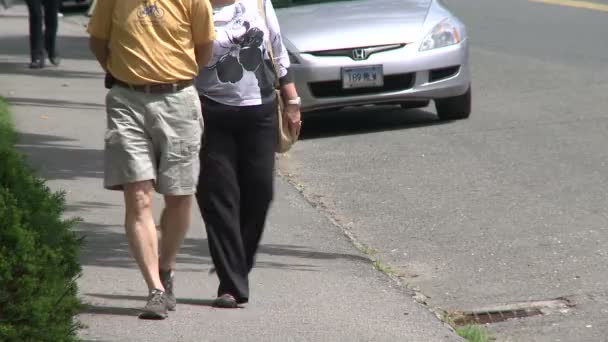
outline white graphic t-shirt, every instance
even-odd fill
[[[213,45],[213,55],[208,65],[200,69],[199,75],[196,80],[196,84],[199,94],[226,105],[241,106],[259,105],[273,99],[275,78],[272,64],[267,48],[269,39],[273,48],[274,60],[279,69],[279,76],[283,82],[288,78],[289,58],[282,41],[278,22],[274,9],[270,0],[264,0],[267,19],[265,24],[263,15],[259,13],[258,0],[239,0],[234,4],[214,9],[214,21],[216,33],[216,39]]]

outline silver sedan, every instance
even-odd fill
[[[424,107],[434,100],[439,118],[449,120],[467,118],[471,110],[471,83],[467,35],[464,24],[436,0],[285,0],[274,1],[282,32],[284,42],[290,54],[291,66],[302,101],[302,112],[357,105],[380,104],[399,104],[405,108]]]

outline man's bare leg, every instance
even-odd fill
[[[128,184],[124,186],[124,195],[126,208],[125,223],[125,230],[132,254],[140,268],[149,290],[158,289],[165,291],[159,277],[158,252],[158,239],[152,211],[152,198],[154,191],[152,180]]]
[[[177,255],[181,245],[191,223],[191,218],[192,196],[188,195],[186,196],[165,196],[165,208],[161,216],[161,230],[162,236],[160,250],[160,269],[167,271],[175,269]]]

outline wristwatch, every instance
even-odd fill
[[[295,105],[300,106],[301,104],[301,98],[299,97],[295,97],[297,98],[294,98],[287,100],[286,104],[289,105]]]

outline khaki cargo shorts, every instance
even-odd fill
[[[111,190],[123,190],[123,185],[140,181],[153,180],[157,192],[166,195],[190,195],[196,192],[199,169],[199,154],[203,124],[200,101],[196,89],[192,86],[170,93],[146,93],[115,85],[106,95],[107,119],[107,129],[105,137],[105,158],[104,187]]]

